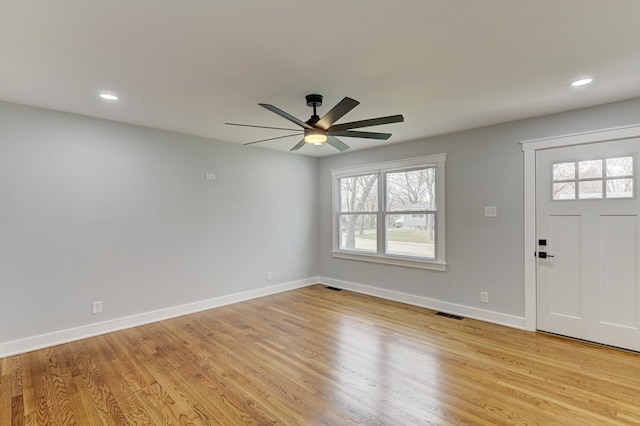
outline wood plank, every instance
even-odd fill
[[[74,424],[143,425],[177,424],[351,424],[436,425],[556,424],[627,425],[640,423],[640,355],[540,333],[533,333],[468,319],[457,321],[435,315],[433,311],[346,291],[334,292],[317,285],[20,355],[0,360],[0,425]]]
[[[10,364],[17,358],[15,357],[8,357],[0,360],[0,425],[7,425],[11,424],[12,414],[13,411],[8,409],[6,402],[11,400],[12,397],[11,386],[12,381]]]

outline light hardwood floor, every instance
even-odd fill
[[[336,292],[317,285],[0,360],[0,424],[155,425],[251,424],[320,425],[364,424],[369,425],[535,425],[607,425],[640,424],[640,355],[556,337],[512,329],[469,319],[460,321],[438,316],[432,311],[345,291]]]

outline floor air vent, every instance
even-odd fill
[[[457,320],[461,320],[465,318],[464,317],[452,314],[441,312],[437,312],[436,315],[441,316],[448,318]]]
[[[342,291],[342,289],[340,288],[329,286],[324,287],[330,290],[337,291]]]

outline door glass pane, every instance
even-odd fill
[[[553,183],[553,200],[571,200],[575,199],[575,182],[564,182],[560,183]]]
[[[595,178],[602,177],[602,160],[590,160],[586,161],[581,161],[578,163],[579,175],[579,179]]]
[[[407,214],[396,220],[395,223],[401,220],[405,221],[400,227],[396,226],[387,226],[387,254],[435,259],[435,214]]]
[[[601,179],[596,181],[585,181],[579,182],[579,199],[598,199],[603,197],[603,183]]]
[[[628,156],[626,157],[612,158],[606,159],[606,173],[608,177],[633,176],[633,157]]]
[[[575,162],[569,162],[567,163],[558,163],[553,165],[553,181],[568,180],[575,180]]]
[[[364,175],[342,178],[339,180],[340,184],[340,212],[357,212],[366,211],[373,212],[378,210],[377,185],[377,174]]]
[[[623,179],[613,179],[607,180],[606,187],[606,198],[633,198],[633,179],[629,178],[625,178]]]
[[[351,215],[340,215],[340,249],[344,249],[351,250],[377,253],[377,235],[376,214],[353,214]]]

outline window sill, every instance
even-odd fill
[[[332,256],[336,258],[361,261],[407,267],[439,271],[446,271],[446,263],[444,263],[433,261],[425,261],[397,257],[383,256],[371,254],[355,253],[340,251],[332,251]]]

